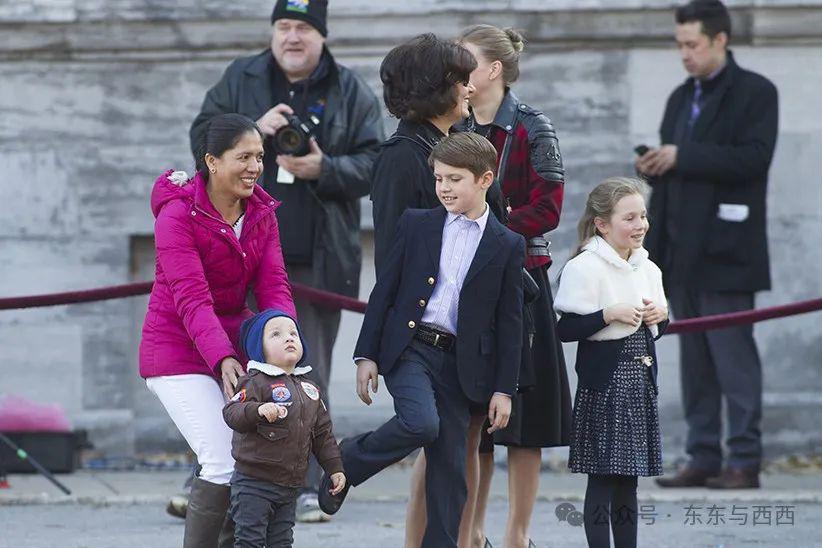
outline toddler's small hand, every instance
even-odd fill
[[[339,472],[331,475],[332,487],[329,492],[333,495],[338,495],[344,488],[346,484],[346,478],[343,472]]]
[[[267,420],[271,423],[277,421],[280,416],[280,406],[272,402],[268,402],[261,405],[258,409],[258,414]]]

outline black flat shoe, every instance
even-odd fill
[[[537,548],[533,541],[530,538],[529,540],[529,544],[528,548]]]
[[[487,537],[486,536],[485,541],[484,548],[493,548],[493,547]]]
[[[336,495],[332,495],[330,491],[333,485],[331,478],[327,473],[324,473],[321,480],[318,495],[318,503],[320,508],[325,514],[332,515],[338,511],[342,505],[350,488],[350,483],[346,482],[346,485],[340,493]]]

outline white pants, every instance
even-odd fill
[[[221,388],[215,379],[201,374],[182,375],[151,377],[146,380],[147,388],[157,396],[181,434],[196,455],[201,468],[199,478],[216,484],[227,485],[233,472],[234,460],[231,454],[232,431],[223,420],[222,411],[225,401]]]

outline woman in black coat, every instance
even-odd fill
[[[431,33],[421,35],[391,50],[381,64],[380,75],[384,88],[383,95],[387,110],[399,120],[397,130],[382,146],[373,167],[371,190],[375,239],[375,265],[378,278],[392,244],[397,222],[406,208],[433,208],[441,205],[436,195],[433,170],[428,163],[428,158],[434,146],[449,133],[450,127],[467,117],[469,112],[468,100],[473,91],[468,79],[476,66],[474,58],[466,49],[454,43],[440,39]],[[495,195],[489,195],[489,202],[498,195],[498,190]]]

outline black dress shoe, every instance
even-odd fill
[[[702,469],[690,466],[686,466],[675,475],[670,477],[657,478],[655,481],[659,487],[667,488],[702,487],[706,486],[708,479],[716,476],[719,474],[711,470]]]
[[[708,479],[706,483],[707,487],[713,489],[755,489],[760,487],[758,469],[731,468],[727,468],[717,477]]]
[[[330,491],[333,486],[330,475],[324,473],[321,480],[318,495],[318,503],[321,510],[328,515],[333,515],[340,509],[346,497],[350,487],[350,483],[346,482],[346,484],[342,491],[336,495],[332,495]]]

